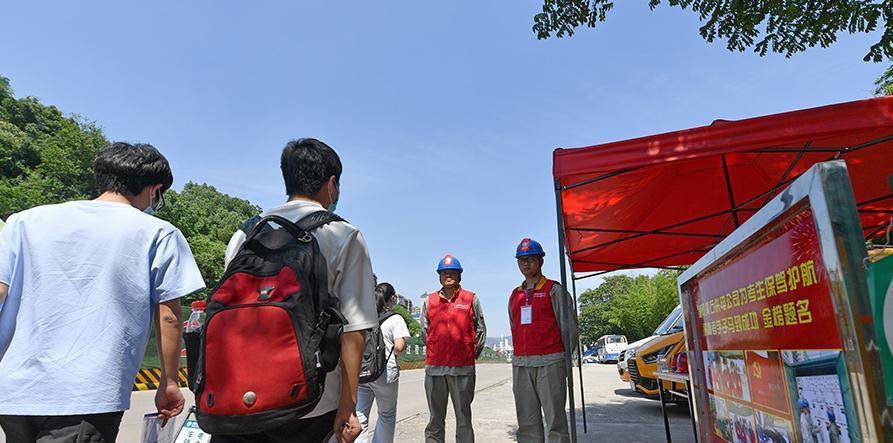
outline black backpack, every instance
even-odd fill
[[[378,321],[378,326],[368,331],[366,337],[365,346],[360,368],[359,379],[359,383],[368,383],[378,379],[386,368],[387,362],[394,350],[393,346],[389,353],[385,356],[385,345],[382,335],[381,326],[385,320],[395,315],[401,315],[393,311],[386,311],[379,316]]]
[[[247,234],[245,241],[228,266],[221,280],[208,299],[194,386],[197,419],[200,427],[208,433],[222,435],[257,433],[281,426],[312,411],[322,396],[326,373],[336,368],[340,355],[340,338],[345,320],[339,310],[339,301],[328,292],[327,264],[311,231],[325,224],[343,219],[325,210],[311,214],[295,224],[280,216],[256,217],[246,221],[242,228]],[[282,228],[272,229],[270,222]]]

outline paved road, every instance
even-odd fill
[[[589,433],[583,434],[582,411],[579,407],[579,385],[574,393],[577,401],[578,436],[580,442],[622,441],[632,443],[658,442],[665,440],[659,402],[635,396],[618,377],[614,365],[584,365],[586,408]],[[485,364],[477,367],[477,391],[473,406],[473,416],[477,441],[489,443],[514,441],[516,423],[511,386],[511,367],[504,364]],[[401,373],[396,442],[422,442],[428,417],[423,383],[424,370],[412,370]],[[133,397],[132,408],[123,417],[119,442],[126,443],[138,442],[142,415],[153,410],[153,392],[136,392]],[[683,443],[694,441],[688,419],[688,411],[686,406],[670,406],[673,441]],[[450,441],[455,429],[455,423],[450,406],[447,421],[447,440]],[[187,400],[192,394],[186,393]]]

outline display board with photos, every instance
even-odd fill
[[[838,188],[849,185],[844,164],[832,161],[812,168],[679,278],[681,299],[686,313],[686,333],[691,361],[696,415],[701,441],[742,443],[849,442],[871,441],[881,433],[879,409],[855,400],[869,394],[875,381],[854,373],[874,361],[857,351],[845,351],[844,342],[853,343],[870,337],[855,332],[850,304],[840,301],[867,295],[840,279],[865,279],[860,270],[847,269],[838,255],[847,242],[826,241],[849,232],[836,232],[828,219],[828,201],[845,197]],[[862,238],[854,202],[852,208],[836,207],[832,211],[850,210],[857,226],[851,231]]]

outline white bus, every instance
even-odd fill
[[[596,361],[600,363],[616,362],[621,351],[623,351],[627,346],[627,340],[625,336],[621,335],[607,335],[599,338],[596,343]]]

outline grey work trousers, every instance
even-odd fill
[[[513,389],[518,426],[517,441],[521,443],[570,443],[568,420],[565,410],[567,390],[565,361],[561,361],[546,366],[536,367],[513,366]],[[543,421],[544,415],[548,441],[544,432]]]
[[[445,425],[447,398],[451,398],[456,418],[456,443],[474,443],[474,433],[472,425],[472,417],[471,404],[473,400],[475,388],[476,375],[451,376],[453,375],[435,376],[425,374],[425,387],[430,417],[425,432],[425,443],[445,443]]]

